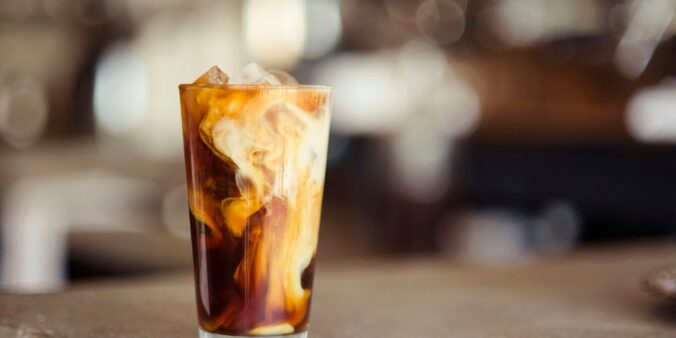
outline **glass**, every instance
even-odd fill
[[[181,103],[198,316],[201,337],[262,336],[306,337],[308,325],[326,162],[330,115],[330,87],[291,85],[221,85],[190,84],[179,86]]]

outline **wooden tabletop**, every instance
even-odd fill
[[[639,286],[641,277],[646,273],[665,264],[676,262],[676,244],[644,244],[581,251],[571,255],[536,260],[528,264],[506,268],[476,268],[436,259],[420,259],[401,261],[369,261],[334,263],[318,267],[312,311],[310,334],[312,338],[379,337],[669,337],[676,337],[676,305],[662,302],[644,293]],[[197,337],[192,276],[186,272],[117,281],[88,283],[75,286],[61,293],[40,295],[0,295],[0,337]]]

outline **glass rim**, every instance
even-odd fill
[[[287,84],[274,85],[268,84],[197,84],[189,83],[187,84],[179,84],[179,89],[226,89],[249,90],[290,90],[313,91],[332,92],[332,86],[315,85],[295,84],[291,85]]]

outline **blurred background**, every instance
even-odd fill
[[[0,290],[15,292],[50,292],[78,281],[190,268],[191,263],[177,84],[190,82],[214,64],[232,75],[250,61],[292,73],[302,82],[334,86],[332,130],[319,253],[320,263],[426,255],[491,266],[526,264],[544,256],[561,255],[580,247],[671,238],[676,229],[676,0],[240,0],[236,1],[138,0],[0,0]]]

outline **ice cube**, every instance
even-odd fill
[[[213,66],[205,73],[193,82],[193,84],[215,84],[220,85],[227,84],[229,80],[229,76],[222,71],[217,66]]]
[[[256,63],[250,63],[242,69],[241,76],[242,84],[263,84],[278,85],[282,83],[272,74],[268,72]]]

